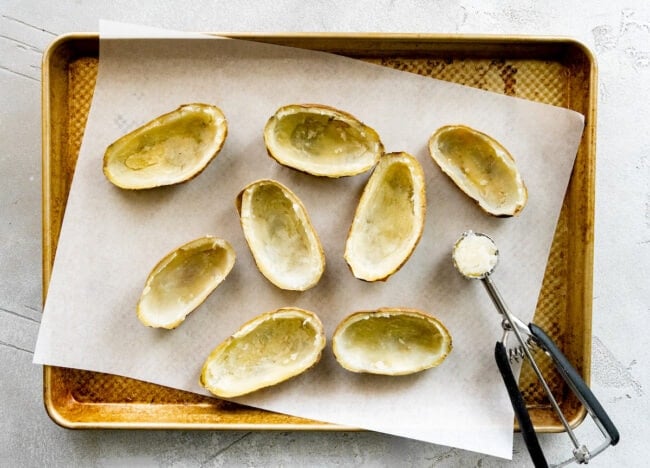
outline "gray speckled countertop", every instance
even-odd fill
[[[61,2],[4,0],[0,5],[0,173],[2,181],[0,192],[0,394],[0,466],[482,466],[530,466],[530,462],[520,435],[516,434],[513,462],[370,432],[199,432],[165,431],[71,431],[56,426],[44,412],[42,396],[42,368],[31,363],[41,314],[41,131],[40,63],[43,50],[59,34],[78,31],[97,31],[99,18],[193,31],[342,31],[494,33],[569,36],[584,42],[597,56],[599,70],[593,330],[592,387],[621,431],[622,442],[596,459],[592,466],[647,466],[642,449],[650,438],[648,389],[649,375],[646,319],[650,310],[650,183],[650,2],[634,0],[624,2],[564,0],[417,1],[317,1],[279,0],[264,2],[233,0],[229,2],[198,0],[180,7],[170,0],[137,2],[84,0]],[[543,434],[540,439],[549,459],[560,459],[567,451],[566,435]]]

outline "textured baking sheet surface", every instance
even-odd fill
[[[196,423],[205,427],[224,425],[285,427],[289,425],[323,428],[331,426],[248,408],[125,378],[92,372],[48,367],[46,371],[46,398],[50,403],[50,409],[58,412],[65,421],[94,424],[111,423],[164,423],[182,426]],[[388,57],[365,50],[357,50],[354,54],[374,63],[479,88],[575,109],[586,114],[589,89],[584,89],[584,75],[588,62],[576,65],[569,60],[508,59],[506,47],[492,58],[456,57],[448,52],[435,50]],[[569,265],[569,252],[576,250],[574,230],[568,219],[583,216],[577,223],[586,230],[591,219],[575,203],[570,192],[567,196],[557,229],[535,318],[536,322],[547,330],[579,368],[585,363],[583,353],[588,327],[583,326],[576,334],[575,324],[587,324],[589,311],[572,306],[572,293],[567,290],[567,284],[576,284],[575,278],[584,274]],[[83,54],[70,58],[58,79],[66,79],[67,97],[46,124],[65,128],[65,137],[57,148],[50,148],[50,165],[59,169],[49,172],[52,177],[48,207],[52,215],[45,234],[55,247],[70,181],[83,132],[97,71],[97,60],[95,54]],[[553,417],[530,372],[524,368],[520,385],[533,412],[533,419],[537,427],[553,429]],[[571,184],[589,176],[589,171],[580,170],[592,158],[587,141],[581,148]],[[566,394],[562,381],[545,363],[544,370],[556,394]],[[562,398],[564,407],[577,414],[577,405]],[[52,265],[54,247],[44,261]]]

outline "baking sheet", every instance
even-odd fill
[[[526,271],[530,267],[533,278],[537,272],[536,288],[538,291],[547,250],[549,245],[564,190],[561,188],[555,207],[547,208],[550,212],[540,211],[540,206],[536,204],[541,200],[538,199],[529,205],[518,220],[496,220],[485,217],[474,205],[455,192],[455,188],[438,173],[428,158],[425,147],[428,136],[437,127],[435,118],[427,124],[410,118],[410,111],[406,111],[409,103],[391,101],[392,96],[398,101],[391,85],[394,85],[396,76],[412,82],[407,92],[415,93],[419,97],[426,91],[424,81],[432,81],[410,75],[406,79],[402,74],[385,70],[394,74],[391,78],[382,82],[379,78],[376,82],[367,79],[367,74],[361,86],[364,91],[369,90],[367,83],[372,81],[379,88],[371,91],[382,94],[384,101],[365,103],[355,110],[350,108],[355,94],[358,94],[352,84],[354,82],[346,79],[344,88],[335,88],[338,95],[326,102],[334,105],[338,104],[331,101],[338,98],[339,106],[355,113],[381,133],[388,150],[408,149],[403,147],[409,145],[408,138],[417,139],[418,143],[415,148],[410,150],[420,158],[429,180],[429,211],[425,235],[412,260],[392,279],[382,285],[368,285],[354,280],[345,269],[347,277],[330,275],[323,279],[328,282],[321,284],[316,289],[301,295],[274,292],[272,288],[270,294],[275,294],[275,299],[279,305],[286,305],[287,300],[292,300],[295,305],[308,304],[316,305],[313,307],[326,322],[330,333],[339,316],[357,309],[384,305],[418,306],[435,314],[445,321],[453,332],[456,349],[448,361],[440,368],[409,379],[389,379],[389,380],[341,374],[329,355],[314,372],[299,378],[296,382],[290,382],[254,398],[260,398],[262,404],[266,404],[264,400],[283,400],[292,403],[291,400],[300,395],[303,400],[313,398],[321,405],[324,397],[329,401],[333,395],[342,396],[341,400],[345,402],[350,384],[354,390],[364,390],[364,386],[372,387],[372,401],[377,402],[383,413],[396,412],[400,418],[406,416],[407,422],[412,428],[422,424],[422,406],[413,403],[399,405],[403,395],[406,398],[410,390],[426,389],[427,395],[435,394],[443,379],[441,376],[446,366],[451,373],[460,366],[459,376],[472,367],[477,379],[467,378],[472,383],[469,387],[479,387],[479,392],[468,395],[467,408],[488,413],[485,427],[490,426],[493,420],[489,409],[493,407],[494,401],[505,403],[505,408],[510,408],[508,403],[490,393],[501,394],[501,385],[489,386],[481,374],[498,376],[496,369],[492,369],[491,351],[494,340],[498,336],[498,319],[493,315],[495,312],[486,304],[478,285],[471,285],[453,275],[453,270],[446,271],[451,267],[448,260],[449,248],[461,230],[467,226],[455,218],[467,216],[467,222],[471,222],[471,227],[478,227],[495,235],[503,253],[507,256],[508,249],[500,241],[501,232],[503,235],[518,234],[517,226],[524,232],[519,232],[519,238],[515,237],[520,246],[528,250],[525,257],[509,250],[518,263],[524,264],[518,272]],[[119,265],[139,270],[141,278],[138,284],[131,288],[131,300],[135,296],[135,301],[148,270],[153,266],[151,258],[156,259],[167,251],[144,255],[141,249],[148,249],[148,244],[155,243],[158,239],[155,233],[165,228],[166,234],[160,237],[160,242],[169,242],[169,249],[187,240],[184,236],[189,234],[183,230],[194,232],[188,226],[179,226],[176,220],[171,221],[168,217],[170,208],[178,202],[189,202],[190,199],[195,198],[188,204],[196,208],[192,226],[203,226],[214,234],[215,228],[224,228],[229,222],[237,227],[236,214],[232,205],[233,196],[225,196],[215,191],[214,178],[218,179],[219,170],[214,167],[220,164],[225,165],[229,177],[239,177],[237,182],[248,182],[253,173],[251,165],[240,165],[237,162],[242,162],[242,158],[254,158],[254,168],[264,172],[266,177],[269,173],[275,174],[282,181],[295,188],[310,211],[322,238],[331,238],[320,231],[328,232],[328,228],[336,236],[340,231],[346,231],[354,208],[355,202],[349,201],[341,205],[341,198],[350,193],[348,200],[354,200],[366,179],[362,177],[338,181],[321,181],[276,166],[264,156],[264,150],[261,142],[260,128],[263,122],[278,105],[272,99],[280,100],[281,96],[255,96],[255,106],[244,106],[241,94],[223,96],[225,102],[232,97],[234,105],[231,112],[226,105],[219,103],[229,116],[232,132],[225,151],[206,172],[186,186],[161,190],[154,196],[149,194],[139,194],[125,202],[124,194],[109,186],[109,184],[100,178],[92,180],[93,172],[98,169],[94,165],[102,159],[103,147],[126,130],[151,118],[150,112],[155,112],[157,105],[161,112],[171,110],[168,106],[174,100],[164,87],[142,93],[143,87],[133,88],[132,81],[128,86],[139,91],[102,95],[102,74],[106,63],[111,64],[110,57],[105,54],[105,49],[102,49],[100,78],[86,136],[79,161],[79,171],[85,162],[90,179],[93,183],[89,185],[98,185],[108,190],[100,196],[109,196],[115,203],[123,202],[127,211],[135,209],[148,219],[147,228],[135,226],[135,229],[141,228],[145,238],[134,244],[130,236],[127,242],[114,241],[110,238],[103,252],[95,252],[90,257],[96,255],[105,261],[109,260],[110,270],[120,270]],[[575,113],[569,113],[574,120],[575,145],[572,153],[568,153],[559,140],[548,142],[546,137],[558,125],[557,116],[553,115],[548,121],[533,119],[530,114],[528,120],[515,115],[501,115],[510,110],[526,113],[535,112],[541,108],[564,116],[565,111],[532,104],[520,100],[509,101],[502,96],[487,95],[478,91],[471,94],[473,113],[465,122],[479,127],[481,121],[487,121],[488,127],[493,129],[492,135],[505,135],[500,139],[516,154],[524,153],[524,156],[517,156],[532,194],[533,188],[537,193],[544,193],[545,190],[552,192],[550,188],[553,180],[558,181],[557,177],[546,175],[551,157],[566,157],[560,163],[564,164],[564,185],[569,174],[573,156],[578,142],[582,122]],[[240,275],[233,282],[231,277],[217,292],[220,298],[211,298],[204,307],[196,311],[180,329],[175,332],[177,336],[182,330],[186,338],[195,338],[203,332],[206,327],[213,327],[214,334],[207,344],[198,345],[208,350],[217,342],[214,336],[224,336],[236,329],[240,322],[263,310],[241,310],[247,308],[242,303],[249,299],[245,297],[245,290],[255,289],[258,296],[260,291],[270,293],[264,281],[255,270],[239,266]],[[111,341],[119,346],[124,346],[126,340],[117,340],[105,332],[115,330],[117,336],[124,334],[123,326],[134,328],[137,334],[136,340],[145,340],[129,350],[136,362],[132,366],[133,372],[141,371],[148,362],[159,362],[158,359],[147,356],[153,345],[155,349],[151,354],[159,354],[157,347],[166,345],[174,339],[151,330],[138,330],[131,304],[128,303],[129,298],[120,298],[124,302],[111,310],[115,315],[107,317],[107,330],[94,337],[106,340],[97,346],[102,349]],[[470,300],[479,302],[476,317],[480,317],[477,329],[470,325],[469,328],[472,331],[479,331],[479,339],[483,334],[483,341],[474,342],[464,335],[472,333],[468,331],[468,322],[477,318],[455,303],[458,295],[444,295],[440,293],[450,288],[463,291],[463,297],[469,291]],[[138,76],[144,83],[150,83],[151,76],[168,76],[171,81],[168,86],[181,82],[186,85],[188,82],[182,79],[187,77],[188,72],[181,69],[178,74],[170,73],[170,70],[156,70],[148,67],[152,64],[145,59],[141,69],[131,76],[126,71],[122,77],[124,83]],[[454,104],[457,104],[454,94],[459,88],[447,84],[443,91],[431,97],[431,99],[422,99],[428,104],[434,102],[442,106],[444,114],[452,117],[458,115],[459,111]],[[102,231],[119,237],[123,233],[117,226],[114,228],[103,221],[106,213],[102,213],[101,228],[94,223],[84,223],[82,229],[79,222],[74,230],[80,229],[87,231],[77,241],[92,243],[90,239],[83,239],[87,233],[94,239],[106,237]],[[325,70],[317,75],[333,84],[338,79],[346,78],[345,74],[351,61],[335,57],[333,63],[328,62]],[[183,53],[187,49],[184,44],[177,44],[177,47],[165,48],[173,44],[158,43],[158,47],[153,47],[160,55],[154,57],[170,63],[186,62]],[[477,438],[464,432],[465,427],[457,427],[454,421],[464,421],[465,415],[452,408],[447,420],[442,419],[446,427],[438,428],[438,432],[454,432],[457,438],[459,433],[467,438]],[[100,121],[101,128],[93,131],[92,126],[97,106],[103,102],[104,105],[117,105],[117,109],[129,108],[127,114],[120,112]],[[510,130],[521,128],[531,139],[527,145],[532,147],[529,157],[538,159],[536,161],[529,161],[525,151],[516,151],[522,147],[527,148],[526,144],[512,142],[510,145],[504,128]],[[346,269],[340,258],[342,256],[342,242],[335,237],[325,243],[330,269],[338,263]],[[70,223],[72,202],[74,201],[79,173],[76,176],[70,200],[51,288],[55,286],[62,250]],[[231,321],[231,328],[226,330],[228,317],[215,310],[215,306],[220,307],[225,294],[226,298],[232,297],[239,306]],[[532,317],[537,295],[534,291],[530,297],[521,298],[514,294],[506,295],[515,310],[523,303]],[[526,230],[530,231],[533,224],[535,226],[535,233],[542,223],[550,225],[546,245],[537,245],[535,240],[526,235]],[[235,131],[240,125],[235,126],[230,115],[237,115],[238,121],[243,127],[246,121],[254,119],[255,113],[262,114],[253,126],[250,139]],[[275,58],[281,61],[283,65],[313,65],[299,53],[292,50],[290,56],[280,56]],[[103,285],[100,289],[95,281],[87,281],[85,286],[96,289],[112,291],[111,283],[123,276],[125,270],[115,272],[107,271],[109,280],[108,288]],[[233,68],[225,70],[242,69],[247,64],[241,51],[231,51]],[[194,87],[182,87],[185,96],[195,96],[202,92],[213,100],[215,90],[198,90]],[[73,242],[70,252],[75,252],[78,260],[84,270],[88,265],[88,256],[78,254],[83,251],[82,244],[75,247]],[[504,283],[504,294],[507,293],[508,273],[516,277],[519,273],[509,273],[510,269],[504,266],[513,263],[504,261],[499,271]],[[71,367],[86,367],[90,360],[85,352],[79,353],[78,347],[76,365],[59,363]],[[347,408],[335,409],[330,413],[337,418],[334,422],[348,423],[341,421],[349,416]],[[323,207],[340,206],[340,219],[332,221],[328,219],[329,209],[325,210]],[[364,109],[377,104],[384,105],[383,111],[373,112],[371,118],[364,118]],[[341,286],[353,284],[353,296],[333,294],[341,290]],[[358,408],[358,393],[348,393],[347,403]],[[405,131],[391,133],[391,129],[403,127],[403,122],[408,122],[418,129],[406,129]],[[88,139],[91,138],[95,162],[88,162]],[[123,251],[135,261],[120,263],[118,252]],[[56,307],[51,305],[52,296],[49,297],[44,319],[47,319]],[[323,297],[338,302],[339,308],[326,306],[322,302]],[[248,255],[245,244],[242,243],[237,249],[241,259]],[[105,210],[104,198],[96,199],[93,208]],[[217,212],[215,218],[206,218],[205,207],[208,206]],[[364,73],[375,73],[380,71],[374,67],[361,64]],[[413,425],[413,419],[408,420],[407,407],[417,408],[412,416],[417,423]],[[512,416],[504,418],[507,432],[511,433]],[[131,58],[137,57],[138,62],[143,62],[143,50],[135,51]],[[242,138],[237,146],[243,150],[234,151],[231,138]],[[457,391],[468,385],[460,385],[454,389],[454,383],[445,382],[452,392]],[[269,49],[256,56],[264,56],[266,66],[270,63]],[[302,384],[309,385],[316,383],[316,392],[305,391]],[[216,319],[217,324],[198,318],[201,314],[210,315],[212,320]],[[432,107],[417,103],[426,116],[426,112],[432,112]],[[431,288],[421,296],[414,294],[417,288]],[[160,381],[158,371],[152,372],[156,374],[144,380]],[[445,413],[432,413],[434,423],[441,420],[435,418],[445,416]],[[212,77],[214,81],[220,82],[212,72],[203,79],[210,81]],[[534,258],[538,254],[542,259],[535,270]],[[134,99],[139,107],[146,107],[147,109],[130,109]],[[323,91],[320,87],[309,92],[314,96]],[[81,203],[85,205],[93,200],[81,196]],[[292,83],[287,84],[291,92],[297,92]],[[243,86],[249,96],[254,88]],[[155,212],[145,210],[153,204],[156,208]],[[251,67],[257,63],[255,56],[250,60]],[[446,300],[451,300],[451,306],[442,307]],[[214,200],[228,200],[219,206]],[[453,204],[460,203],[460,211],[457,212]],[[174,242],[169,238],[177,235],[179,242]],[[391,427],[395,427],[394,420],[390,421],[391,415],[388,414]],[[469,423],[472,428],[482,429],[476,424]],[[489,102],[484,109],[483,98],[486,98]],[[354,422],[350,424],[362,427],[368,426]],[[426,399],[427,404],[432,404],[431,396]],[[78,313],[87,310],[86,307],[78,309]],[[188,363],[176,363],[186,368]],[[352,97],[341,95],[348,91]],[[196,389],[194,381],[189,389]],[[399,387],[399,393],[390,387]],[[209,59],[204,56],[203,66]],[[345,62],[343,69],[336,67]],[[140,356],[143,350],[147,351],[145,356]],[[508,107],[504,109],[503,103],[508,102]],[[146,47],[154,45],[149,40]],[[527,171],[535,174],[527,177]],[[391,292],[391,286],[399,284]],[[316,417],[315,419],[328,420],[327,418]],[[228,284],[230,289],[221,290]],[[524,313],[519,312],[522,318],[526,318]],[[279,92],[276,85],[272,91]],[[511,145],[519,145],[519,148],[512,148]],[[94,293],[87,294],[89,300]],[[445,102],[448,97],[453,103]],[[223,57],[223,51],[220,51],[219,57]],[[222,41],[222,43],[233,43],[231,41]],[[264,102],[265,97],[272,102]],[[263,109],[256,108],[259,103]],[[244,107],[238,115],[237,110]],[[139,255],[143,262],[137,261]],[[191,49],[196,51],[194,43]],[[370,95],[371,99],[379,95]],[[434,112],[441,112],[437,107]],[[250,258],[243,260],[250,263]],[[195,77],[194,68],[191,75]],[[299,193],[302,189],[306,195]],[[196,368],[200,367],[200,362],[197,363]],[[395,430],[401,432],[400,426]],[[392,108],[390,113],[385,109]],[[453,380],[464,380],[456,377]],[[111,129],[107,129],[107,121]],[[423,438],[415,434],[415,438]],[[489,117],[479,114],[486,113]],[[439,443],[445,443],[444,438]],[[331,89],[324,90],[331,93]],[[198,344],[194,343],[194,350]],[[197,377],[193,375],[191,381]],[[399,434],[413,436],[412,434]],[[373,120],[379,121],[378,125]],[[153,102],[163,100],[165,102]]]

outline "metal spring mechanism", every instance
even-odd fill
[[[524,350],[524,346],[518,343],[515,345],[508,345],[508,338],[512,331],[512,327],[505,317],[502,321],[501,325],[504,331],[501,341],[504,345],[508,354],[508,360],[512,363],[516,363],[523,362],[526,357],[526,351]],[[526,345],[532,353],[540,348],[532,337],[528,336],[526,341]]]
[[[517,362],[523,361],[525,357],[525,353],[522,347],[516,347],[514,348],[509,348],[508,351],[508,357],[511,363],[512,362]]]

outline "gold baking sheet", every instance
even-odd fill
[[[593,57],[585,47],[570,39],[486,36],[454,36],[411,34],[299,34],[226,34],[231,37],[336,53],[406,71],[491,91],[572,109],[585,115],[585,128],[555,234],[534,319],[556,342],[588,384],[590,376],[595,162],[596,69]],[[118,376],[73,369],[44,366],[44,400],[47,411],[55,422],[69,428],[111,428],[329,430],[352,429],[261,410]],[[98,68],[99,38],[97,34],[68,34],[57,39],[44,54],[42,100],[43,122],[43,290],[46,295],[67,198],[92,98]],[[537,432],[554,432],[563,430],[529,367],[523,366],[520,385]],[[585,411],[547,360],[541,359],[542,369],[568,420],[575,426],[585,417]]]

